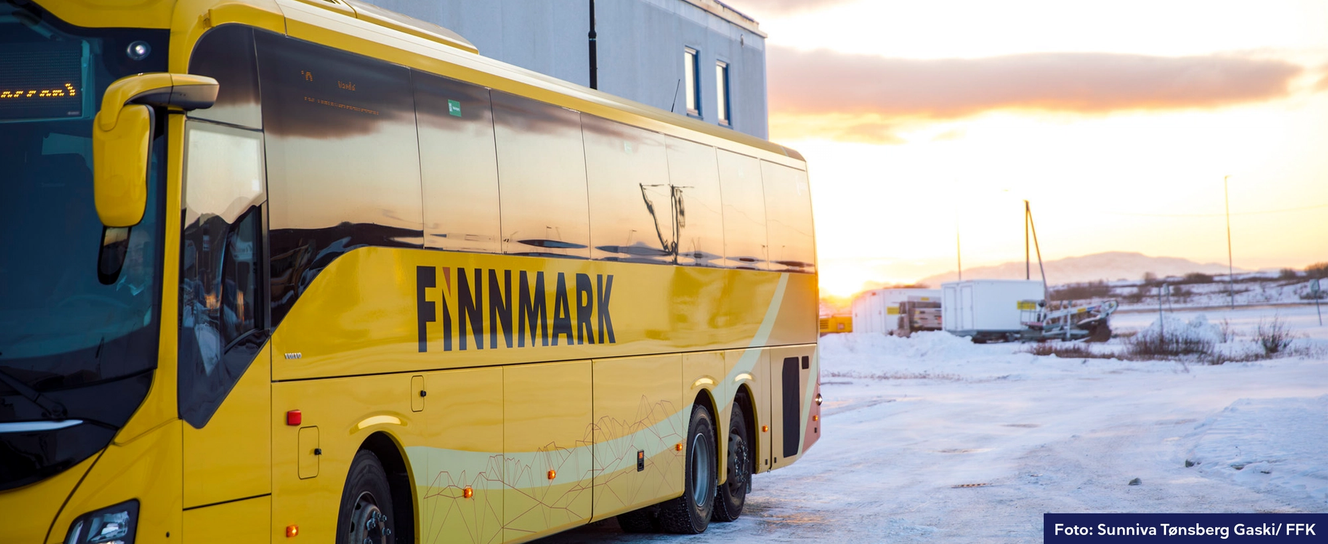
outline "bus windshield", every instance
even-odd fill
[[[154,138],[147,210],[141,223],[129,229],[103,229],[94,206],[92,180],[92,121],[106,87],[115,79],[135,73],[165,70],[165,32],[79,29],[63,23],[36,8],[0,2],[0,422],[76,418],[119,427],[142,399],[120,386],[76,393],[81,389],[141,377],[156,366],[159,313],[161,254],[161,174],[165,148],[161,127]],[[70,396],[99,396],[100,412],[80,401],[61,399]]]

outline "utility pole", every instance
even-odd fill
[[[1039,263],[1040,272],[1044,289],[1044,299],[1050,303],[1049,289],[1046,278],[1044,266],[1040,251],[1040,244],[1038,243],[1035,224],[1032,217],[1031,209],[1026,200],[1026,221],[1032,233],[1033,243],[1036,250]]]
[[[962,282],[962,262],[961,249],[960,226],[960,218],[959,209],[956,205],[955,212],[956,249],[957,267],[957,271],[958,281]]]
[[[1234,269],[1232,253],[1231,230],[1230,223],[1229,200],[1228,181],[1229,175],[1224,176],[1224,196],[1226,212],[1226,219],[1228,246],[1229,266],[1229,273],[1228,277],[1230,304],[1231,309],[1234,310]]]
[[[962,264],[961,249],[960,234],[958,229],[958,225],[956,225],[956,239],[957,259],[958,281],[962,282]]]
[[[1024,200],[1025,208],[1025,246],[1026,268],[1026,280],[1031,280],[1031,266],[1029,249],[1029,224],[1031,216],[1031,210],[1029,200]]]
[[[589,42],[589,86],[592,90],[598,88],[597,74],[598,70],[597,63],[597,38],[595,18],[595,0],[589,0],[589,32],[588,36]]]

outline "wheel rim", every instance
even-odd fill
[[[356,502],[350,525],[350,544],[387,544],[392,531],[388,525],[388,518],[377,505],[372,493],[364,492],[359,497]]]
[[[693,471],[693,499],[698,508],[703,508],[708,505],[714,489],[712,473],[713,469],[712,464],[710,446],[703,433],[697,433],[693,439],[691,452]]]
[[[727,482],[729,496],[740,496],[746,492],[748,479],[747,448],[741,436],[737,434],[731,434],[728,455],[729,476]]]

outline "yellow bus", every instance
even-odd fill
[[[794,463],[820,436],[815,245],[805,160],[793,150],[487,59],[453,32],[351,0],[14,0],[0,4],[0,381],[0,542],[97,543],[316,542],[356,543],[519,542],[615,516],[625,531],[699,533],[711,522],[738,518],[754,475]]]

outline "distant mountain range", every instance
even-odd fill
[[[1178,276],[1196,272],[1207,274],[1227,274],[1228,267],[1219,263],[1198,263],[1187,259],[1171,257],[1153,257],[1133,252],[1106,252],[1097,254],[1046,261],[1045,266],[1048,283],[1052,285],[1097,281],[1141,280],[1145,273],[1152,273],[1159,277]],[[1025,262],[1008,262],[998,265],[969,268],[962,271],[965,280],[986,279],[1025,279]],[[954,271],[922,278],[918,282],[937,289],[943,282],[957,281],[957,275]],[[1031,266],[1033,280],[1040,279],[1037,261],[1032,261]],[[1235,273],[1251,272],[1245,269],[1236,268]]]

